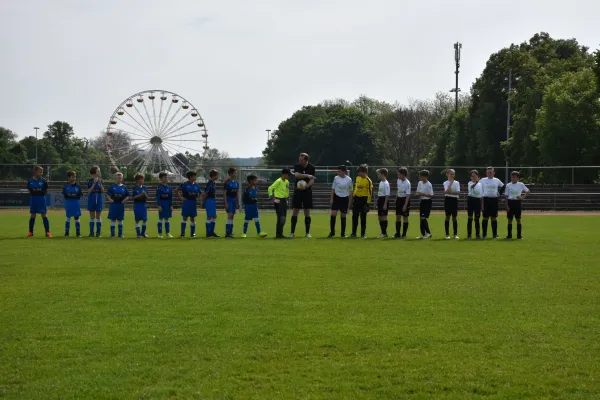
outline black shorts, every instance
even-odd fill
[[[510,219],[514,217],[515,218],[520,219],[522,214],[522,204],[521,200],[507,200],[508,209],[507,212],[507,217]]]
[[[338,211],[339,211],[344,214],[348,214],[349,201],[349,197],[340,197],[334,194],[333,204],[331,206],[331,210]]]
[[[419,209],[421,218],[429,218],[431,212],[432,206],[432,200],[430,199],[421,199],[420,202]]]
[[[444,203],[445,215],[448,216],[456,217],[458,212],[458,198],[445,196]]]
[[[313,205],[312,190],[295,190],[293,195],[292,204],[292,209],[312,209]]]
[[[483,216],[484,218],[488,218],[490,217],[494,218],[498,216],[498,207],[499,199],[496,197],[484,197],[483,200]]]
[[[408,217],[410,212],[410,198],[407,205],[406,212],[403,212],[402,210],[404,206],[406,199],[406,197],[397,197],[396,200],[396,214],[397,216],[401,216]]]
[[[369,210],[368,197],[364,197],[358,196],[353,198],[353,205],[352,209],[353,213],[368,212]]]
[[[481,213],[481,198],[471,197],[473,196],[468,196],[467,205],[467,209],[468,217],[473,217],[473,214],[475,214],[475,218],[479,218]]]
[[[385,210],[384,208],[386,197],[378,197],[377,204],[378,216],[387,216],[389,211],[389,200],[388,202],[388,206]]]

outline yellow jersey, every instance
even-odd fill
[[[356,197],[364,197],[368,198],[368,202],[370,203],[372,197],[373,189],[373,183],[369,177],[365,177],[357,176],[354,189],[353,196]]]

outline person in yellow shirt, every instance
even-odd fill
[[[268,189],[268,193],[274,204],[277,216],[276,238],[286,238],[283,234],[283,229],[285,225],[287,216],[287,200],[289,197],[289,183],[290,169],[284,168],[281,173],[281,177],[276,180]]]
[[[359,216],[361,223],[361,237],[366,239],[366,228],[367,214],[370,207],[373,191],[373,183],[367,174],[368,170],[368,166],[365,163],[357,168],[357,176],[355,184],[355,188],[351,202],[352,203],[351,207],[353,212],[352,221],[352,233],[350,238],[357,238],[356,234],[358,226]]]

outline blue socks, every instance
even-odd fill
[[[158,230],[158,234],[161,235],[162,235],[163,228],[163,224],[162,220],[159,220],[158,225],[157,223]]]
[[[89,225],[90,235],[93,235],[94,233],[94,229],[95,219],[90,219]]]
[[[124,222],[120,221],[118,223],[118,235],[119,237],[123,237],[123,223]]]
[[[140,224],[139,220],[137,223],[136,221],[136,233],[138,237],[144,236],[146,233],[146,222],[144,221],[143,220]]]
[[[101,233],[102,221],[99,217],[97,220],[96,218],[96,236],[100,236]]]
[[[234,228],[233,220],[229,220],[229,218],[226,222],[226,234],[228,235],[232,235],[233,233],[233,226]]]
[[[195,236],[195,231],[196,229],[195,222],[191,222],[190,225],[190,230],[191,236]]]
[[[29,228],[28,232],[29,232],[33,233],[35,222],[35,218],[30,218],[29,223]]]
[[[247,233],[249,222],[250,221],[246,220],[244,222],[243,229],[243,233],[246,234],[247,234]]]
[[[183,221],[181,223],[181,236],[185,236],[186,227],[186,223],[187,222]]]
[[[165,224],[165,231],[168,235],[170,232],[170,221],[166,220],[168,221],[165,221],[164,226]]]
[[[49,221],[47,217],[45,217],[43,218],[43,222],[44,228],[46,233],[49,233],[50,231]]]
[[[65,233],[68,234],[70,233],[70,218],[66,218],[65,227]]]
[[[115,235],[115,223],[116,225],[115,221],[112,221],[110,224],[110,231],[111,237],[114,237]]]
[[[257,218],[253,221],[255,221],[256,231],[257,229],[257,234],[260,234],[261,232],[261,228],[260,223],[258,218]]]

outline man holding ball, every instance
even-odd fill
[[[309,156],[305,153],[301,153],[299,156],[299,163],[294,166],[295,186],[292,203],[293,211],[291,221],[291,232],[288,238],[295,238],[295,230],[297,223],[300,209],[304,209],[306,233],[306,237],[310,239],[311,211],[313,205],[312,192],[312,188],[315,178],[314,176],[316,172],[315,167],[309,163]]]

